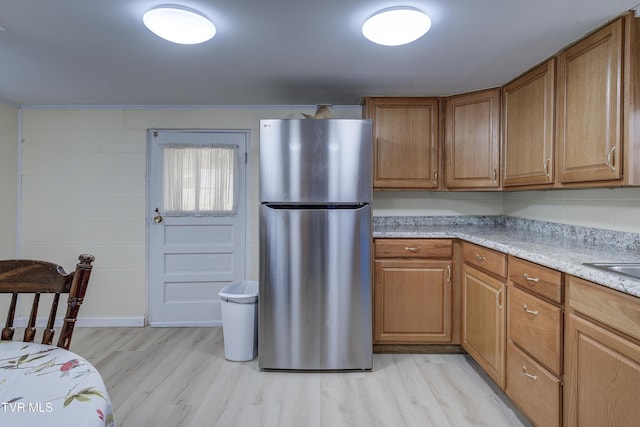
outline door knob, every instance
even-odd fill
[[[161,223],[163,221],[163,217],[159,214],[159,209],[157,208],[155,209],[156,215],[153,219],[154,223]]]

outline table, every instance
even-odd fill
[[[94,366],[83,358],[67,350],[54,346],[16,341],[0,341],[0,425],[16,427],[21,426],[42,426],[115,427],[111,403],[102,378]]]

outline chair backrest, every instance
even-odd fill
[[[28,322],[25,329],[23,341],[33,342],[36,332],[36,321],[39,302],[41,294],[53,294],[53,300],[46,327],[43,333],[42,343],[52,345],[54,334],[54,326],[60,294],[68,294],[67,308],[57,345],[68,350],[70,343],[79,309],[83,301],[91,273],[94,256],[87,254],[82,254],[78,258],[80,262],[76,265],[75,271],[67,274],[61,266],[48,262],[36,260],[0,260],[0,293],[12,294],[7,320],[1,334],[2,340],[12,340],[14,332],[14,318],[19,294],[33,294],[33,302]]]

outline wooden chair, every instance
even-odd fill
[[[54,293],[53,300],[46,327],[43,333],[42,343],[52,345],[54,334],[54,326],[60,294],[68,294],[67,308],[57,345],[68,350],[70,343],[79,309],[83,301],[91,273],[94,256],[86,254],[81,254],[74,272],[67,274],[61,266],[49,262],[34,260],[0,260],[0,293],[8,293],[12,294],[6,325],[2,330],[1,336],[2,340],[12,340],[14,332],[13,325],[17,301],[19,294],[34,294],[30,316],[23,337],[23,342],[33,342],[36,332],[36,320],[39,302],[41,294]]]

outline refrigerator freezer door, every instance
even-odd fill
[[[298,204],[319,204],[370,203],[372,198],[372,124],[370,120],[329,119],[317,120],[312,119],[292,120],[260,120],[260,199],[261,203]]]
[[[264,369],[318,370],[368,370],[372,368],[371,256],[370,223],[371,207],[367,205],[358,209],[276,209],[261,204],[260,209],[260,234],[259,329],[259,368]]]

